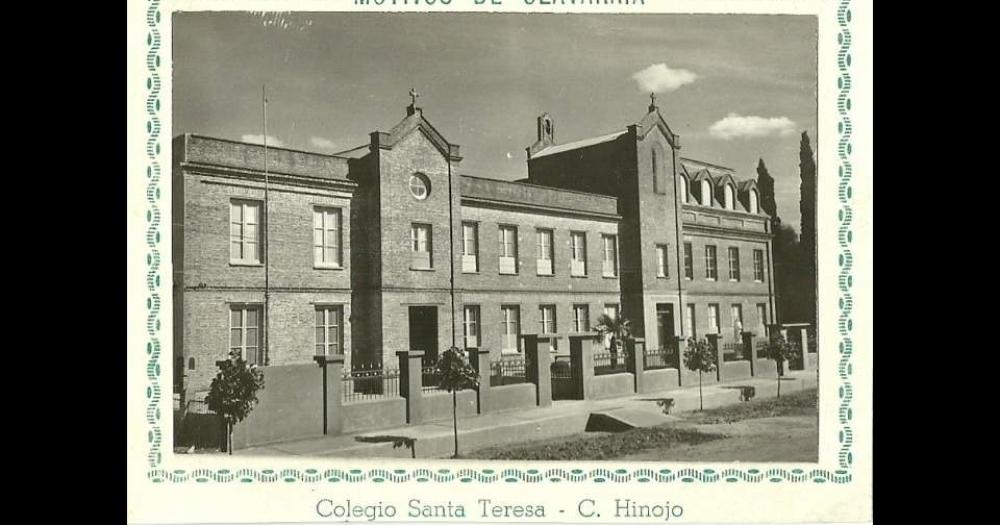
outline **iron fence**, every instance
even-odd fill
[[[498,386],[523,383],[527,382],[527,372],[526,360],[523,355],[514,355],[502,357],[490,363],[490,386]]]
[[[384,368],[381,362],[372,364],[360,364],[354,369],[343,374],[342,397],[344,403],[349,403],[367,400],[396,398],[400,397],[400,372],[398,368]]]
[[[770,354],[769,353],[769,344],[767,340],[761,339],[754,343],[756,347],[758,359],[768,359]]]
[[[675,346],[669,346],[657,348],[647,348],[644,352],[644,369],[648,370],[652,370],[670,368],[679,368],[679,354]]]
[[[422,392],[435,392],[440,390],[440,386],[441,378],[439,370],[437,368],[436,363],[432,364],[424,364],[421,369],[422,385]]]
[[[602,352],[593,354],[594,364],[594,376],[623,373],[628,371],[626,356],[624,352]]]
[[[731,342],[722,344],[723,354],[723,361],[725,362],[745,360],[744,351],[745,348],[743,342]]]

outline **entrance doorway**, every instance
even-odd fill
[[[425,364],[436,363],[438,356],[438,333],[437,306],[409,306],[409,349],[425,352],[423,360]]]
[[[656,308],[657,340],[659,349],[664,353],[664,359],[668,367],[675,368],[679,368],[679,350],[674,343],[676,333],[674,323],[674,316],[673,305],[668,303],[657,303]]]

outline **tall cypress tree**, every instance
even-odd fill
[[[816,324],[816,265],[817,254],[816,247],[817,243],[816,232],[816,165],[809,138],[806,132],[802,132],[800,144],[800,209],[801,217],[799,243],[802,267],[808,286],[803,290],[804,296],[803,307],[807,310],[802,313],[807,321]]]

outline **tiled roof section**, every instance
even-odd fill
[[[622,130],[616,132],[600,136],[580,140],[564,144],[556,145],[551,146],[532,155],[532,158],[536,158],[582,148],[613,141],[627,132],[627,130]]]
[[[542,208],[555,211],[563,210],[569,213],[588,213],[612,216],[617,216],[617,198],[608,196],[511,181],[484,178],[462,175],[460,182],[461,194],[463,198],[495,203]]]
[[[735,176],[735,170],[731,168],[689,158],[681,157],[680,159],[683,166],[692,174],[704,170],[708,170],[711,175],[716,176],[727,174]]]
[[[264,149],[263,145],[188,134],[183,137],[184,150],[173,152],[183,162],[251,170],[264,171]],[[348,158],[268,146],[267,151],[267,165],[270,172],[328,179],[347,180],[348,170]]]

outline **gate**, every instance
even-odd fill
[[[575,376],[572,362],[570,356],[557,356],[551,366],[551,387],[553,400],[578,399],[582,398],[579,394],[580,389]]]

